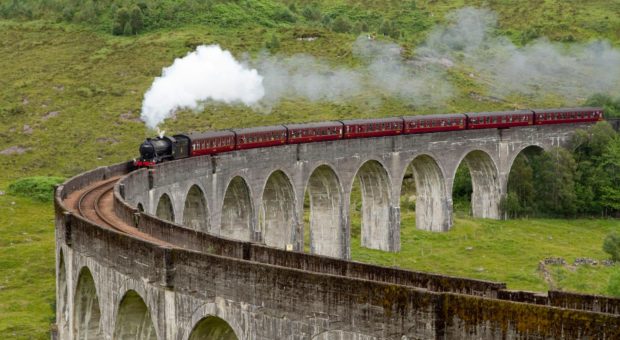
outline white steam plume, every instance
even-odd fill
[[[256,70],[247,68],[236,61],[229,51],[224,51],[217,45],[210,46],[199,46],[196,51],[190,53],[182,58],[177,58],[171,66],[163,69],[162,76],[155,79],[151,87],[146,93],[143,101],[141,117],[150,128],[154,128],[162,121],[176,110],[184,108],[197,110],[203,102],[210,100],[222,102],[230,104],[239,102],[248,105],[252,105],[261,99],[264,95],[263,79]]]

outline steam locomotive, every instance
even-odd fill
[[[561,109],[529,110],[456,114],[427,115],[374,119],[348,120],[301,124],[296,124],[216,131],[204,133],[181,134],[146,139],[140,147],[140,158],[133,163],[137,167],[149,167],[163,161],[203,155],[211,155],[229,151],[281,145],[317,142],[344,139],[376,137],[473,129],[503,129],[520,126],[591,122],[603,120],[603,108],[569,108]]]

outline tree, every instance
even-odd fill
[[[522,216],[534,212],[535,208],[534,172],[530,163],[537,159],[537,155],[532,154],[529,158],[525,153],[520,153],[514,161],[509,175],[508,186],[508,195],[506,201],[506,212],[512,217]]]
[[[542,154],[535,170],[535,182],[538,183],[536,196],[540,199],[538,204],[541,212],[554,215],[574,215],[576,211],[575,176],[576,164],[572,155],[568,150],[558,147]]]
[[[609,202],[609,197],[604,197],[604,187],[610,187],[610,176],[613,177],[613,167],[607,166],[609,169],[605,170],[602,163],[613,158],[613,152],[607,148],[617,138],[615,132],[607,122],[601,122],[587,130],[578,130],[572,138],[572,148],[574,157],[577,162],[577,167],[575,179],[575,189],[577,197],[577,209],[580,214],[604,214],[609,207],[604,203]],[[605,155],[606,152],[611,154]]]
[[[602,173],[606,175],[606,180],[602,189],[603,194],[602,197],[602,204],[606,207],[616,212],[620,212],[620,137],[615,137],[608,145],[602,156],[602,161],[600,167]]]

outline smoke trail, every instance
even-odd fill
[[[362,61],[361,67],[334,67],[324,60],[306,55],[298,55],[283,57],[264,54],[242,64],[235,60],[231,54],[217,46],[201,46],[183,58],[178,59],[157,78],[145,96],[142,109],[142,117],[149,127],[155,127],[175,110],[185,108],[197,110],[206,102],[240,103],[255,108],[271,108],[284,98],[314,101],[349,102],[363,98],[365,102],[379,102],[386,97],[395,97],[415,107],[442,107],[443,103],[455,96],[456,90],[449,79],[447,70],[453,67],[474,70],[477,81],[482,81],[491,96],[505,98],[514,94],[524,95],[535,101],[550,94],[564,98],[566,104],[582,103],[584,99],[597,92],[610,93],[620,91],[620,52],[606,42],[566,45],[541,39],[522,47],[517,46],[508,39],[497,34],[497,15],[490,10],[467,7],[448,13],[446,24],[436,26],[430,33],[426,41],[415,50],[413,59],[403,59],[401,46],[393,43],[373,40],[361,35],[353,45],[353,55]]]
[[[577,104],[596,92],[612,93],[620,90],[620,51],[614,48],[607,42],[576,43],[570,44],[555,43],[542,38],[519,48],[505,37],[496,35],[497,15],[489,10],[467,7],[448,14],[449,23],[435,28],[423,46],[416,52],[421,56],[429,58],[445,58],[475,70],[482,77],[487,80],[490,94],[501,97],[517,94],[539,99],[549,94],[563,97],[567,104]]]
[[[203,102],[210,100],[226,103],[242,103],[246,105],[252,105],[261,99],[264,95],[263,79],[255,70],[246,68],[235,60],[231,53],[223,50],[217,45],[199,46],[196,51],[190,53],[182,58],[177,58],[171,66],[163,69],[162,76],[155,79],[151,87],[146,93],[143,100],[141,117],[150,128],[154,128],[177,109],[198,109]]]

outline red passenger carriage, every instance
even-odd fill
[[[534,123],[533,111],[529,110],[522,110],[518,111],[489,112],[471,113],[466,114],[468,118],[467,127],[469,129],[496,128],[506,128],[531,125]]]
[[[280,125],[278,126],[274,126],[240,129],[232,130],[236,135],[236,149],[238,150],[254,148],[274,146],[286,144],[287,140],[287,131],[286,126]]]
[[[325,122],[302,124],[296,124],[286,125],[288,132],[288,143],[293,144],[323,141],[335,140],[343,138],[343,123],[336,121],[331,122]]]
[[[376,137],[398,135],[402,133],[403,129],[403,118],[383,118],[381,119],[349,120],[341,121],[344,125],[344,138],[357,138]]]
[[[235,134],[231,131],[214,131],[212,132],[193,134],[189,134],[188,136],[191,141],[190,152],[191,156],[207,155],[230,151],[234,150],[235,146]]]
[[[444,114],[440,115],[427,115],[403,117],[404,121],[404,133],[407,134],[419,133],[434,132],[458,130],[462,130],[466,129],[466,121],[467,117],[463,114]]]
[[[589,122],[593,122],[603,120],[603,110],[600,108],[569,108],[565,109],[556,109],[534,110],[535,114],[535,119],[536,125],[568,123]]]

